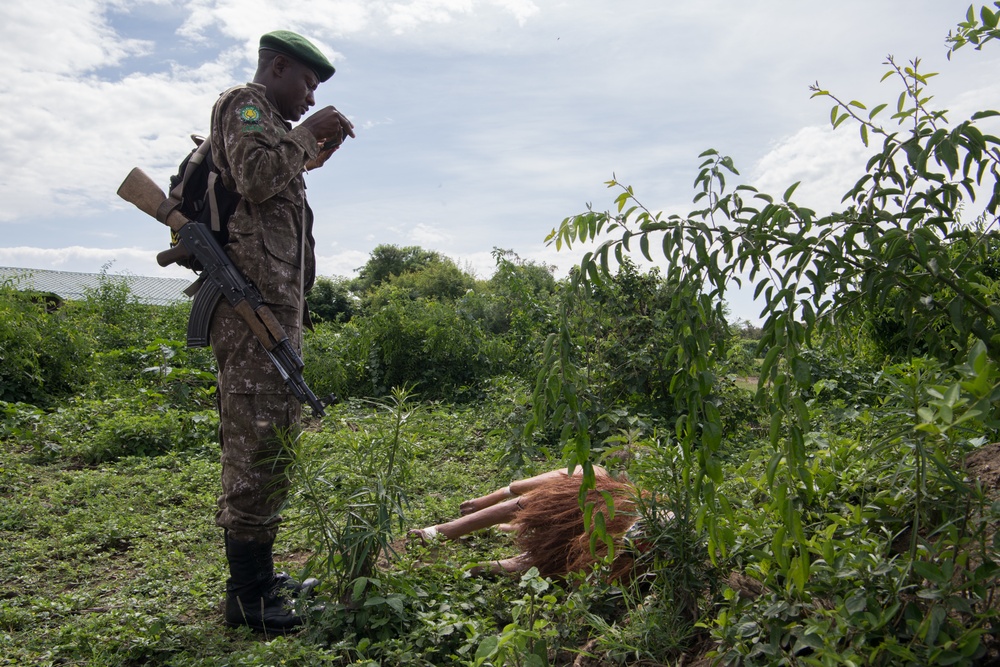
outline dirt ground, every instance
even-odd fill
[[[966,459],[967,472],[970,479],[979,481],[989,497],[995,500],[1000,498],[1000,443],[994,443],[978,449]]]

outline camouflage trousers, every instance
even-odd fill
[[[212,318],[211,341],[219,372],[217,397],[220,419],[219,437],[221,446],[221,492],[215,524],[228,530],[231,538],[241,541],[273,541],[281,520],[280,511],[286,499],[289,486],[285,458],[282,454],[282,437],[294,437],[299,427],[301,416],[301,405],[287,390],[284,382],[261,346],[242,319],[225,303],[221,303]],[[272,308],[295,347],[300,348],[299,318],[296,310]]]

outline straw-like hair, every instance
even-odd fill
[[[563,577],[570,572],[586,570],[608,553],[607,545],[601,540],[597,540],[596,557],[590,551],[590,533],[584,531],[584,519],[579,502],[581,476],[564,476],[550,481],[522,496],[519,510],[513,524],[516,531],[516,541],[529,563],[537,568],[542,576]],[[612,581],[631,577],[634,564],[633,556],[622,548],[622,537],[637,520],[634,497],[636,490],[632,485],[598,472],[595,481],[596,488],[587,491],[587,503],[594,503],[594,515],[603,514],[607,531],[615,542],[615,556],[608,579]],[[609,493],[613,500],[613,517],[609,517],[610,513],[601,491]]]

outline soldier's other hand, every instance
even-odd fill
[[[340,143],[336,143],[328,148],[323,148],[325,141],[319,141],[320,150],[317,156],[306,163],[304,169],[308,171],[322,167],[333,153],[337,151],[340,146]]]

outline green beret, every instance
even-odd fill
[[[266,49],[275,51],[291,57],[310,68],[317,76],[320,82],[325,82],[334,74],[335,68],[316,46],[302,36],[290,31],[278,30],[266,34],[261,37],[259,49]]]

